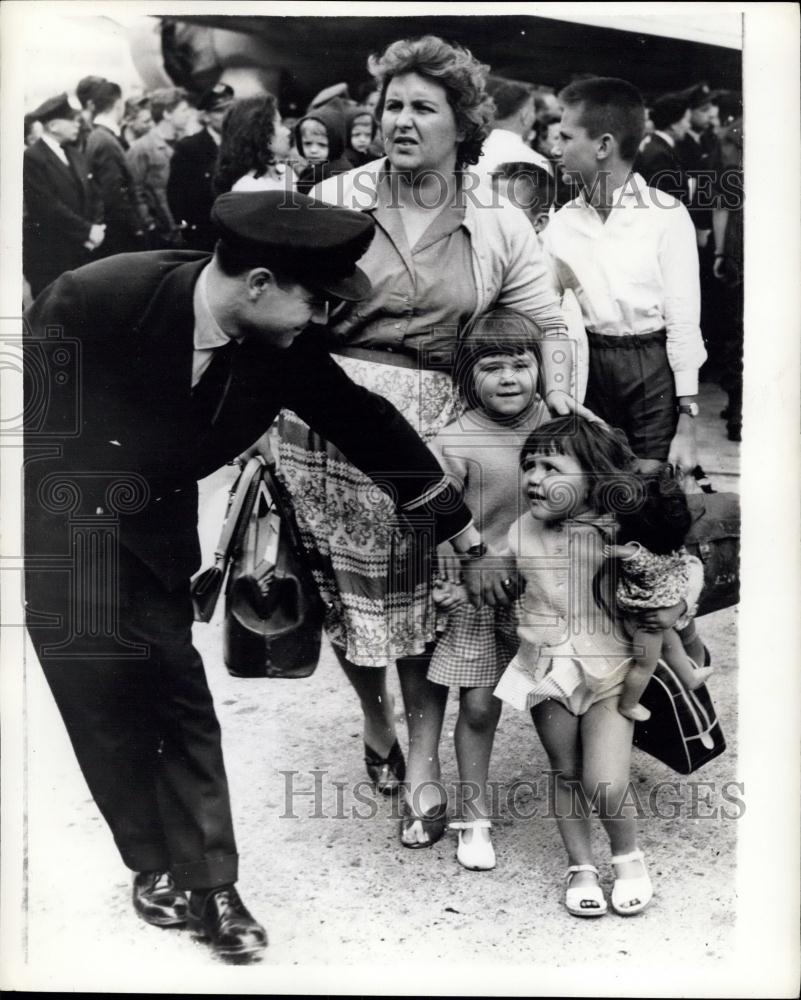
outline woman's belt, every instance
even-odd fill
[[[453,363],[453,354],[449,351],[427,351],[422,355],[389,348],[374,349],[348,345],[344,345],[331,349],[331,353],[335,355],[382,364],[392,365],[409,369],[442,371],[451,372]]]

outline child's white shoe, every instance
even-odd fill
[[[592,872],[598,878],[598,870],[594,865],[585,864],[571,866],[567,869],[566,876],[568,885],[565,896],[565,904],[568,911],[573,915],[581,917],[595,917],[603,915],[607,912],[607,905],[600,884],[571,887],[570,883],[574,875],[579,872]]]
[[[649,903],[653,896],[653,887],[645,866],[643,852],[639,849],[624,855],[613,856],[611,860],[613,865],[640,862],[643,874],[635,877],[621,878],[615,878],[611,898],[612,905],[615,912],[621,915],[631,915],[641,912]]]
[[[459,837],[457,851],[457,859],[462,866],[469,870],[482,871],[494,869],[496,865],[496,858],[490,835],[491,823],[490,819],[477,819],[470,821],[462,821],[452,822],[448,827],[459,831]],[[469,840],[464,836],[469,830],[471,834]]]

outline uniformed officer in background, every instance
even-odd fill
[[[219,83],[204,93],[197,104],[206,125],[202,130],[177,142],[171,164],[167,192],[170,208],[177,224],[181,226],[186,247],[197,250],[214,250],[215,234],[210,218],[214,198],[212,178],[221,138],[222,121],[234,98],[234,89],[223,83]]]

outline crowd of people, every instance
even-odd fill
[[[399,842],[407,849],[427,848],[445,834],[449,804],[440,780],[439,747],[448,689],[460,691],[455,743],[462,789],[457,858],[468,869],[496,866],[486,789],[493,741],[503,702],[530,712],[556,778],[559,825],[568,858],[566,907],[580,917],[608,912],[592,850],[590,815],[572,816],[576,780],[598,804],[616,872],[611,907],[626,917],[647,907],[653,891],[633,821],[618,809],[628,787],[633,724],[649,717],[639,698],[661,658],[692,688],[708,679],[711,659],[693,623],[704,571],[682,546],[690,523],[683,489],[697,470],[698,373],[714,348],[729,395],[728,435],[740,434],[742,321],[742,110],[737,95],[699,85],[649,101],[628,81],[581,75],[557,92],[493,75],[466,50],[430,36],[396,41],[369,62],[370,79],[352,100],[344,83],[326,88],[297,120],[283,119],[273,94],[241,97],[220,81],[193,101],[177,87],[128,101],[116,83],[90,76],[76,87],[80,111],[62,94],[45,102],[26,119],[24,271],[33,300],[28,319],[34,332],[59,324],[84,342],[84,440],[65,447],[66,469],[130,469],[149,482],[152,502],[121,523],[122,631],[156,650],[154,678],[136,662],[67,667],[43,652],[53,630],[29,625],[88,783],[135,878],[134,906],[147,921],[163,925],[189,923],[226,956],[258,954],[267,937],[235,892],[236,855],[216,719],[190,631],[189,576],[198,568],[193,507],[197,479],[251,449],[270,447],[293,507],[333,648],[364,713],[364,765],[378,792],[404,796]],[[34,566],[27,583],[33,611],[52,610],[65,597]],[[386,670],[398,670],[408,735],[408,751],[401,747]],[[54,530],[50,510],[28,533],[35,552]],[[434,534],[437,556],[423,559],[422,521]],[[173,366],[162,382],[150,376],[160,359]],[[40,489],[46,463],[37,463],[29,489]]]

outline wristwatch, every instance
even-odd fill
[[[471,546],[460,555],[461,560],[473,560],[481,558],[486,555],[487,551],[486,542],[482,541]]]
[[[695,402],[690,402],[688,403],[683,403],[678,405],[678,412],[689,416],[696,419],[700,412],[698,404]]]

